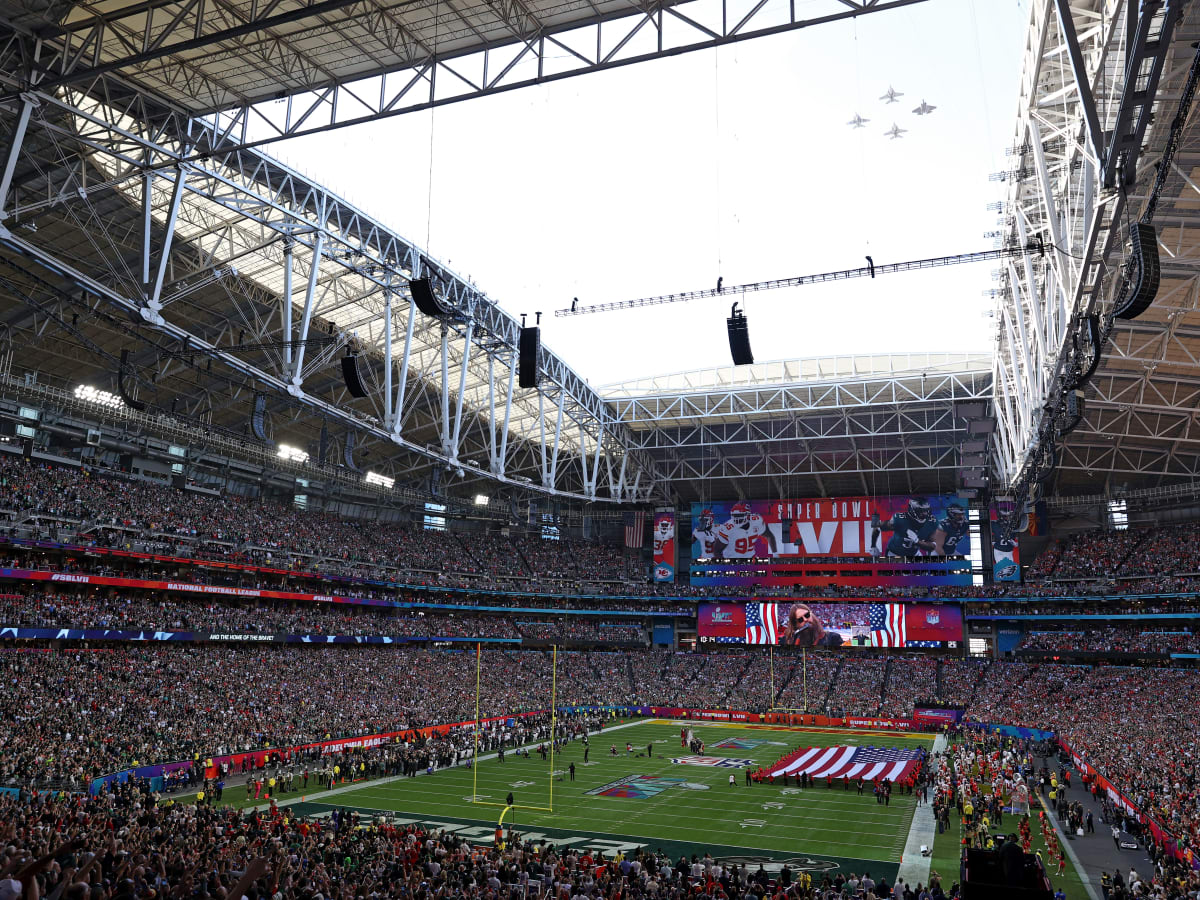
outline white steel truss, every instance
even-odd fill
[[[1082,316],[1109,312],[1119,282],[1130,222],[1138,219],[1145,197],[1138,192],[1153,176],[1179,95],[1181,81],[1193,61],[1196,32],[1195,10],[1176,0],[1033,0],[1026,40],[1008,198],[1001,211],[1005,237],[1013,241],[1041,235],[1048,248],[1046,258],[1002,268],[996,317],[994,466],[1003,485],[1014,486],[1029,469],[1047,432],[1049,410],[1071,384],[1067,365]],[[1096,425],[1121,395],[1128,396],[1129,367],[1151,346],[1172,343],[1172,329],[1160,322],[1126,323],[1117,321],[1101,367],[1088,386],[1088,415],[1057,456],[1058,469],[1093,474],[1106,471],[1092,451],[1081,451],[1077,444],[1097,435]],[[1175,254],[1165,245],[1163,277],[1189,269],[1190,246],[1181,239]],[[1154,369],[1137,372],[1153,393]],[[1157,307],[1175,290],[1165,282]],[[1121,435],[1105,434],[1104,441],[1120,441]],[[1155,224],[1171,221],[1170,211]]]
[[[671,2],[604,0],[565,3],[542,0],[319,0],[261,3],[250,0],[165,0],[117,5],[95,0],[73,6],[60,22],[10,17],[0,28],[0,69],[30,71],[21,89],[53,90],[68,86],[94,96],[113,92],[104,82],[116,78],[173,109],[169,132],[187,141],[193,153],[252,146],[645,61],[912,5],[925,0],[810,0],[781,3],[698,0]]]
[[[897,490],[949,490],[957,487],[960,443],[967,438],[967,423],[956,415],[957,402],[990,400],[992,393],[991,357],[986,354],[943,354],[929,353],[792,360],[656,376],[604,389],[621,420],[631,426],[636,447],[653,454],[668,479],[703,496],[716,496],[709,485],[727,479],[731,493],[754,491],[752,479],[767,479],[778,496],[860,492],[873,494],[888,490],[893,478]]]
[[[467,280],[335,195],[261,154],[246,149],[188,161],[190,148],[164,129],[171,115],[136,92],[99,99],[68,90],[25,93],[9,124],[9,169],[17,171],[0,203],[5,215],[0,243],[8,260],[26,274],[35,263],[57,303],[67,294],[126,311],[178,352],[203,352],[240,378],[376,440],[400,477],[436,466],[522,488],[586,500],[641,503],[662,495],[665,485],[652,460],[632,445],[628,427],[617,421],[607,404],[561,359],[543,347],[539,356],[540,388],[530,392],[514,387],[519,324]],[[374,390],[356,406],[318,377],[350,346],[368,353]],[[408,281],[433,276],[454,315],[444,322],[421,316],[410,303]],[[252,359],[227,349],[248,339],[277,345]],[[539,450],[552,442],[553,461],[540,466]],[[86,247],[93,265],[80,264],[75,243]],[[307,342],[328,332],[331,341],[315,348]],[[161,342],[152,363],[164,359]]]

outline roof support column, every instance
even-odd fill
[[[143,315],[148,318],[161,319],[161,293],[174,239],[179,210],[187,178],[187,171],[181,167],[176,170],[175,183],[172,191],[165,233],[160,251],[156,275]]]
[[[440,431],[442,442],[442,454],[448,458],[450,454],[449,442],[450,432],[449,392],[449,328],[444,322],[441,326],[441,340],[440,344],[441,364],[440,406],[441,410],[440,421]]]
[[[465,393],[465,389],[471,352],[472,340],[475,325],[474,320],[468,320],[464,338],[464,344],[458,386],[458,391],[453,431],[449,456],[451,460],[457,461],[458,457]]]
[[[385,359],[384,376],[384,421],[385,427],[391,427],[393,420],[393,350],[392,291],[390,286],[384,290],[385,311],[384,334],[384,355]]]
[[[399,436],[402,424],[407,382],[416,314],[415,306],[410,299],[407,320],[405,342],[402,356],[395,401],[393,409],[393,419],[389,426],[393,436]]]
[[[316,288],[319,275],[323,249],[324,231],[318,230],[313,248],[311,265],[305,294],[305,298],[294,364],[291,374],[291,385],[290,392],[298,396],[303,382],[303,365],[306,347],[315,301]]]
[[[285,377],[290,374],[293,358],[293,350],[291,342],[293,338],[293,282],[294,242],[291,238],[287,238],[284,243],[284,285],[281,300],[282,306],[281,315],[284,345],[284,369]]]
[[[35,100],[32,95],[26,94],[21,97],[22,103],[16,124],[9,142],[3,173],[0,177],[0,222],[8,217],[6,209],[9,192],[17,161],[19,157]]]
[[[554,435],[554,441],[547,481],[544,486],[551,487],[556,483],[557,469],[562,431],[564,408],[564,396],[561,392],[558,398],[558,411]],[[582,445],[580,451],[583,455],[584,451]]]
[[[516,372],[517,368],[516,349],[511,352],[509,363],[509,375],[503,424],[501,431],[501,442],[498,454],[493,464],[494,465],[493,474],[504,475],[506,467],[506,458],[510,419]]]

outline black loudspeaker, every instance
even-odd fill
[[[1149,307],[1158,291],[1160,279],[1160,269],[1157,236],[1154,226],[1144,223],[1135,223],[1130,226],[1131,261],[1135,270],[1135,279],[1132,284],[1126,281],[1114,306],[1114,317],[1124,319],[1134,319]]]
[[[24,438],[22,442],[22,455],[25,460],[30,460],[32,456],[34,443],[32,438]]]
[[[323,421],[320,433],[318,447],[318,464],[323,467],[326,463],[328,458],[329,438],[327,423]]]
[[[263,442],[267,442],[267,436],[265,430],[266,396],[262,393],[255,393],[253,408],[251,419],[251,430],[254,437]]]
[[[359,374],[357,355],[349,354],[342,358],[341,363],[343,376],[350,396],[357,398],[365,398],[367,394]]]
[[[534,326],[521,328],[519,340],[519,354],[518,383],[521,388],[536,388],[538,384],[538,354],[540,346],[540,327]]]
[[[441,318],[450,316],[450,310],[443,306],[435,294],[431,281],[427,278],[419,278],[409,282],[410,291],[413,301],[419,310],[426,315]]]
[[[747,321],[745,315],[737,309],[736,302],[727,321],[729,345],[734,365],[746,365],[753,364],[754,360],[753,353],[750,346]]]
[[[1005,864],[1000,850],[966,849],[960,867],[963,900],[1052,900],[1054,892],[1042,865],[1034,854],[1018,853]]]
[[[120,366],[117,371],[117,381],[118,393],[124,403],[130,408],[136,411],[143,411],[147,408],[145,404],[133,398],[126,389],[124,381],[125,375],[125,369],[128,363],[129,352],[128,348],[121,351]]]
[[[186,486],[186,476],[183,474],[173,474],[171,480],[173,488],[182,489]]]
[[[348,431],[345,438],[343,450],[343,460],[345,467],[357,473],[362,471],[355,462],[353,456],[356,443],[357,434],[353,431]]]

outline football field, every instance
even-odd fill
[[[573,741],[555,759],[553,769],[534,751],[527,760],[509,752],[503,762],[484,758],[476,773],[464,766],[419,776],[363,784],[290,804],[301,815],[324,816],[336,807],[455,831],[472,840],[489,843],[510,791],[518,807],[504,818],[523,836],[562,845],[626,851],[639,847],[662,848],[674,858],[711,851],[718,858],[748,863],[769,860],[819,872],[841,869],[894,879],[915,810],[915,797],[895,791],[889,807],[877,803],[868,784],[861,796],[839,784],[829,790],[822,781],[814,788],[745,783],[745,767],[767,767],[798,747],[929,748],[932,737],[880,732],[688,723],[706,746],[702,758],[680,746],[680,723],[652,719],[612,728],[590,736],[589,762],[585,764],[583,742]],[[553,811],[525,808],[549,806],[553,777]],[[495,806],[472,804],[472,795]],[[571,762],[577,767],[573,782],[568,772]]]

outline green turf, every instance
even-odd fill
[[[582,766],[583,744],[574,741],[556,758],[554,768],[565,773],[571,761],[577,764],[576,780],[554,780],[553,812],[525,808],[550,806],[550,767],[534,752],[528,760],[509,755],[503,763],[485,759],[476,773],[463,766],[416,778],[374,782],[333,795],[308,795],[296,808],[300,814],[319,815],[338,807],[413,821],[446,825],[473,839],[489,839],[510,790],[516,796],[516,826],[524,835],[537,834],[552,842],[623,850],[638,846],[662,847],[674,856],[711,851],[725,858],[809,859],[808,869],[831,871],[840,868],[894,879],[912,820],[915,798],[897,793],[888,807],[878,805],[868,789],[864,794],[821,786],[805,790],[758,784],[746,787],[742,769],[674,764],[671,759],[692,754],[680,748],[678,725],[651,720],[591,737],[590,765]],[[847,744],[886,746],[929,746],[929,736],[695,724],[695,731],[706,743],[705,756],[752,760],[754,767],[769,765],[796,747]],[[641,799],[598,796],[586,792],[636,774],[685,780],[704,789],[690,789],[674,784],[654,796]],[[727,737],[763,741],[751,749],[719,749],[712,746]],[[471,804],[472,792],[498,806]],[[626,742],[634,744],[634,755],[626,755]],[[736,777],[736,787],[727,784],[731,771]],[[646,745],[653,744],[653,757],[646,756]],[[619,748],[615,758],[609,751],[614,742]]]

